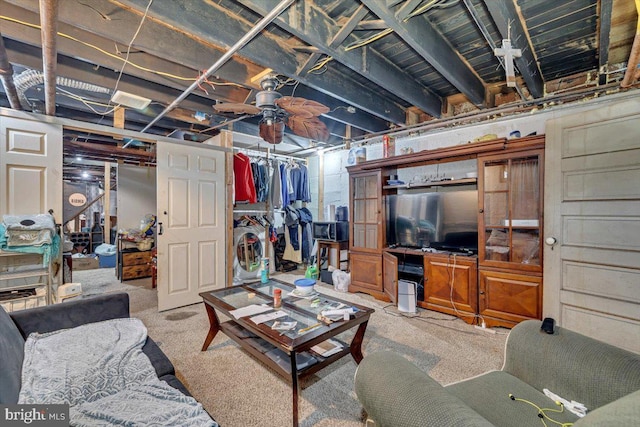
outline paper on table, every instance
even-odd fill
[[[275,319],[282,317],[287,316],[287,313],[283,311],[277,311],[277,312],[262,314],[255,316],[254,316],[250,318],[254,323],[259,324]]]
[[[244,317],[266,312],[267,311],[272,310],[272,307],[264,304],[262,305],[253,304],[248,306],[229,311],[229,313],[237,319]]]

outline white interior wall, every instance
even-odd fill
[[[118,230],[139,229],[141,219],[144,219],[145,215],[150,213],[156,215],[156,169],[152,167],[144,167],[125,165],[118,165],[117,180],[117,202]]]

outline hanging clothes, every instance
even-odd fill
[[[266,202],[268,194],[268,170],[265,163],[264,159],[259,159],[259,160],[251,162],[251,167],[254,179],[254,185],[256,190],[256,194],[257,202]]]
[[[299,164],[293,164],[288,167],[290,183],[291,184],[290,199],[294,201],[311,202],[307,170],[306,166]]]
[[[270,195],[270,200],[273,208],[277,209],[281,209],[285,206],[283,205],[282,186],[281,173],[280,166],[280,162],[274,159],[273,166],[273,172],[271,176]]]
[[[290,233],[285,231],[284,235],[285,239],[285,246],[284,253],[281,259],[292,261],[298,264],[302,262],[302,253],[301,248],[295,249],[290,239]],[[293,227],[297,228],[295,232],[298,235],[300,226],[297,225]]]
[[[295,250],[299,250],[301,245],[300,244],[300,240],[298,230],[300,223],[300,219],[298,211],[293,207],[289,205],[285,207],[285,215],[284,222],[286,227],[288,231],[289,238],[290,243]]]
[[[300,238],[302,250],[302,258],[304,262],[308,263],[311,257],[311,251],[313,246],[312,235],[312,224],[313,220],[312,213],[305,207],[301,208],[297,210],[299,217],[299,221],[302,232]]]
[[[280,164],[281,186],[281,192],[283,204],[283,208],[289,205],[291,201],[290,197],[290,193],[292,190],[290,181],[289,177],[288,167],[284,163]]]
[[[234,156],[234,163],[235,195],[235,202],[243,202],[256,203],[257,200],[256,191],[251,164],[249,157],[242,153],[236,153]]]

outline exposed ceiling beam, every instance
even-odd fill
[[[122,41],[132,30],[120,26],[125,24],[114,21],[111,34],[102,35],[80,29],[74,26],[62,22],[58,23],[58,31],[80,40],[85,44],[63,37],[58,37],[58,52],[112,70],[114,74],[122,67],[124,56],[117,54],[120,49],[126,50],[126,45]],[[169,61],[154,54],[157,52],[138,52],[136,48],[130,56],[130,61],[143,67],[147,70],[139,69],[129,65],[125,69],[125,74],[130,74],[140,78],[176,89],[183,90],[189,85],[190,81],[179,80],[155,73],[148,70],[160,71],[167,74],[180,76],[188,79],[197,77],[200,63]],[[38,29],[8,21],[2,21],[3,33],[6,37],[24,42],[35,46],[39,45],[40,33]],[[34,24],[38,22],[37,11],[29,10],[9,4],[0,2],[4,14],[18,20]],[[208,96],[202,91],[201,96],[210,97],[212,101],[219,99],[228,102],[243,102],[242,91],[225,86],[218,86],[215,90],[215,96]],[[66,21],[73,20],[69,15],[75,12],[68,7],[73,6],[82,13],[76,13],[78,22],[89,22],[90,17],[83,14],[87,8],[79,7],[72,2],[65,2],[61,4],[59,19]],[[139,34],[135,41],[142,41],[147,40]],[[33,7],[34,3],[24,2],[25,6]],[[88,46],[89,44],[102,50],[102,52],[94,48]],[[170,53],[165,50],[165,54],[170,58]],[[114,56],[109,55],[103,52],[109,52]],[[157,46],[158,39],[154,39]]]
[[[538,98],[544,96],[544,84],[541,71],[539,67],[528,37],[515,4],[513,0],[504,1],[484,0],[486,6],[503,39],[510,39],[512,48],[520,49],[522,53],[520,57],[515,58],[515,63],[526,84],[529,91],[534,98]]]
[[[598,69],[599,75],[599,86],[607,83],[607,66],[609,59],[609,48],[613,0],[599,0],[600,7],[598,33],[598,55],[599,65]]]
[[[402,107],[393,102],[383,99],[372,89],[344,77],[344,75],[330,68],[322,74],[309,74],[305,76],[297,76],[297,71],[306,58],[304,54],[299,54],[284,40],[262,34],[242,49],[241,54],[253,62],[271,68],[276,72],[297,80],[303,84],[391,122],[400,124],[404,122],[404,111]],[[176,0],[152,3],[149,13],[149,17],[165,24],[193,34],[198,39],[221,46],[231,46],[238,40],[238,34],[246,34],[251,29],[251,23],[239,20],[237,15],[228,12],[221,6],[212,2],[207,3],[208,7],[190,15],[188,20],[184,20],[184,11],[194,9],[188,0]],[[122,0],[117,3],[125,4],[140,11],[146,7],[147,0]],[[213,24],[218,29],[214,32],[210,31]]]
[[[39,10],[41,25],[41,39],[45,93],[45,113],[51,116],[55,116],[55,108],[57,52],[56,44],[57,44],[58,8],[58,0],[39,0]]]
[[[59,54],[57,67],[59,75],[75,80],[110,88],[114,87],[118,75],[110,69],[92,66],[92,64]],[[167,104],[179,94],[178,90],[165,87],[130,76],[124,75],[120,81],[119,86],[121,90],[139,95],[156,101],[160,103]],[[41,71],[41,49],[13,40],[6,40],[5,43],[9,59],[12,63],[32,69]],[[183,103],[183,107],[195,111],[210,112],[212,101],[195,95],[193,95]]]
[[[384,21],[389,27],[421,56],[427,61],[445,78],[462,93],[475,105],[481,106],[485,105],[485,90],[483,81],[474,73],[437,29],[423,15],[412,18],[407,21],[399,20],[387,6],[385,0],[361,0],[371,11]]]
[[[361,21],[355,29],[356,30],[362,30],[366,31],[371,30],[383,30],[387,28],[389,28],[388,27],[385,22],[381,19],[377,19],[375,20],[371,20]]]
[[[347,39],[348,33],[342,31],[341,27],[312,2],[298,2],[274,21],[277,25],[306,42],[320,49],[327,55],[356,72],[364,76],[381,87],[423,110],[433,116],[439,117],[442,109],[442,100],[425,87],[417,83],[414,77],[393,64],[376,51],[366,46],[361,48],[347,51],[341,43]],[[268,12],[268,8],[263,0],[240,0],[241,3],[255,12],[262,15]],[[356,18],[365,16],[368,11],[362,7],[356,14]],[[355,18],[350,25],[355,26]],[[336,39],[335,35],[341,34],[340,38]],[[314,25],[307,25],[310,21]]]

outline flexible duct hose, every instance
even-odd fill
[[[44,73],[37,70],[26,70],[14,76],[14,82],[22,106],[26,109],[31,109],[24,93],[33,86],[44,84]],[[68,87],[75,89],[97,93],[110,94],[112,90],[100,86],[58,76],[56,79],[56,85]]]

